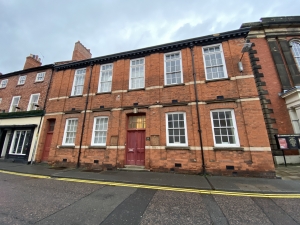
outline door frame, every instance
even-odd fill
[[[56,122],[56,119],[54,118],[49,118],[48,120],[47,118],[46,124],[46,128],[47,128],[45,133],[44,144],[42,149],[41,160],[42,161],[46,162],[47,161],[43,160],[45,148],[47,138],[49,133],[53,134],[52,135],[50,144],[52,141],[53,135]],[[51,122],[54,122],[53,130],[50,131],[50,128]],[[50,148],[48,153],[47,160],[48,161],[49,154],[50,152]]]
[[[130,130],[129,125],[129,118],[133,116],[145,116],[145,121],[146,119],[146,113],[129,113],[127,114],[126,115],[126,138],[125,155],[125,165],[127,165],[127,158],[128,146],[127,142],[128,144],[128,133],[131,131],[144,131],[145,136],[146,138],[146,128],[131,128]],[[146,154],[144,152],[144,158]],[[144,159],[144,164],[145,162],[145,157]],[[147,128],[147,124],[146,122],[146,126]],[[146,145],[146,142],[145,143]]]

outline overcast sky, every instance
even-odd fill
[[[263,17],[286,16],[300,15],[300,0],[212,0],[207,1],[199,0],[80,0],[0,0],[0,70],[3,74],[24,69],[23,68],[26,57],[30,54],[35,54],[40,56],[44,65],[59,61],[71,60],[74,44],[79,40],[84,45],[91,50],[92,57],[96,57],[185,39],[238,29],[242,23],[259,21]]]

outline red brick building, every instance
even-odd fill
[[[36,150],[40,134],[40,129],[43,119],[47,102],[50,85],[54,67],[54,64],[51,64],[42,66],[40,58],[36,55],[31,55],[26,58],[23,70],[18,71],[6,74],[1,74],[0,79],[0,158],[3,159],[27,163],[35,160]],[[91,58],[91,53],[79,41],[75,43],[72,60],[68,61],[55,63],[57,65],[89,58]],[[47,157],[47,152],[50,152],[48,147],[44,152],[45,156],[41,157]],[[53,127],[52,123],[49,127]]]
[[[67,166],[80,166],[100,169],[121,168],[132,165],[155,171],[173,171],[195,173],[205,172],[216,174],[264,176],[274,176],[274,167],[270,147],[255,81],[248,55],[242,57],[243,70],[239,70],[238,63],[243,55],[241,53],[249,28],[242,28],[237,30],[115,54],[56,65],[52,81],[36,157],[36,161],[47,161],[51,164]],[[50,145],[50,153],[45,153]]]
[[[1,75],[0,79],[0,154],[1,158],[14,161],[29,162],[35,159],[34,157],[39,136],[39,125],[42,123],[47,96],[54,65],[50,64],[50,65],[41,66],[41,62],[37,55],[31,55],[26,58],[26,61],[23,70]]]
[[[277,17],[261,18],[260,22],[245,23],[240,27],[251,27],[250,31],[247,37],[253,44],[252,49],[249,54],[254,75],[264,116],[264,120],[267,128],[269,139],[274,157],[275,163],[283,163],[282,151],[278,151],[278,147],[274,135],[281,134],[300,134],[300,126],[299,122],[300,116],[300,98],[299,94],[300,78],[300,16],[293,17]],[[300,163],[299,149],[293,150],[284,150],[286,157],[287,163]]]

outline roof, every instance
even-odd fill
[[[5,78],[12,76],[23,74],[29,73],[32,72],[40,71],[52,68],[55,66],[52,64],[47,64],[49,65],[40,66],[31,68],[24,70],[17,71],[5,74],[2,74],[0,77],[0,79]]]
[[[253,22],[243,23],[241,26],[241,28],[251,27],[252,28],[259,28],[275,26],[284,26],[295,25],[299,25],[300,23],[300,16],[282,16],[280,17],[267,17],[261,18],[259,22]]]
[[[230,31],[221,33],[204,36],[175,42],[168,43],[160,45],[133,50],[109,55],[97,57],[85,60],[73,62],[61,65],[55,65],[55,70],[63,70],[71,68],[76,68],[85,67],[92,64],[96,64],[109,63],[121,59],[128,59],[141,57],[155,53],[160,52],[167,52],[179,50],[187,47],[194,46],[203,46],[222,42],[230,39],[239,38],[245,38],[247,35],[250,29],[249,27],[244,27],[237,30]]]

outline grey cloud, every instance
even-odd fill
[[[243,1],[238,4],[233,0],[224,1],[220,0],[205,1],[191,0],[187,1],[173,0],[128,0],[124,1],[118,0],[101,1],[95,0],[80,1],[76,0],[54,1],[46,0],[42,1],[36,0],[27,1],[11,0],[0,0],[0,29],[1,33],[0,52],[0,72],[6,73],[22,69],[26,58],[30,53],[44,56],[42,64],[48,64],[57,61],[70,59],[75,42],[79,40],[87,47],[91,49],[93,57],[125,51],[204,35],[238,29],[242,23],[247,22],[258,21],[261,17],[270,16],[295,15],[300,6],[300,2],[291,0],[284,1],[263,0]]]

